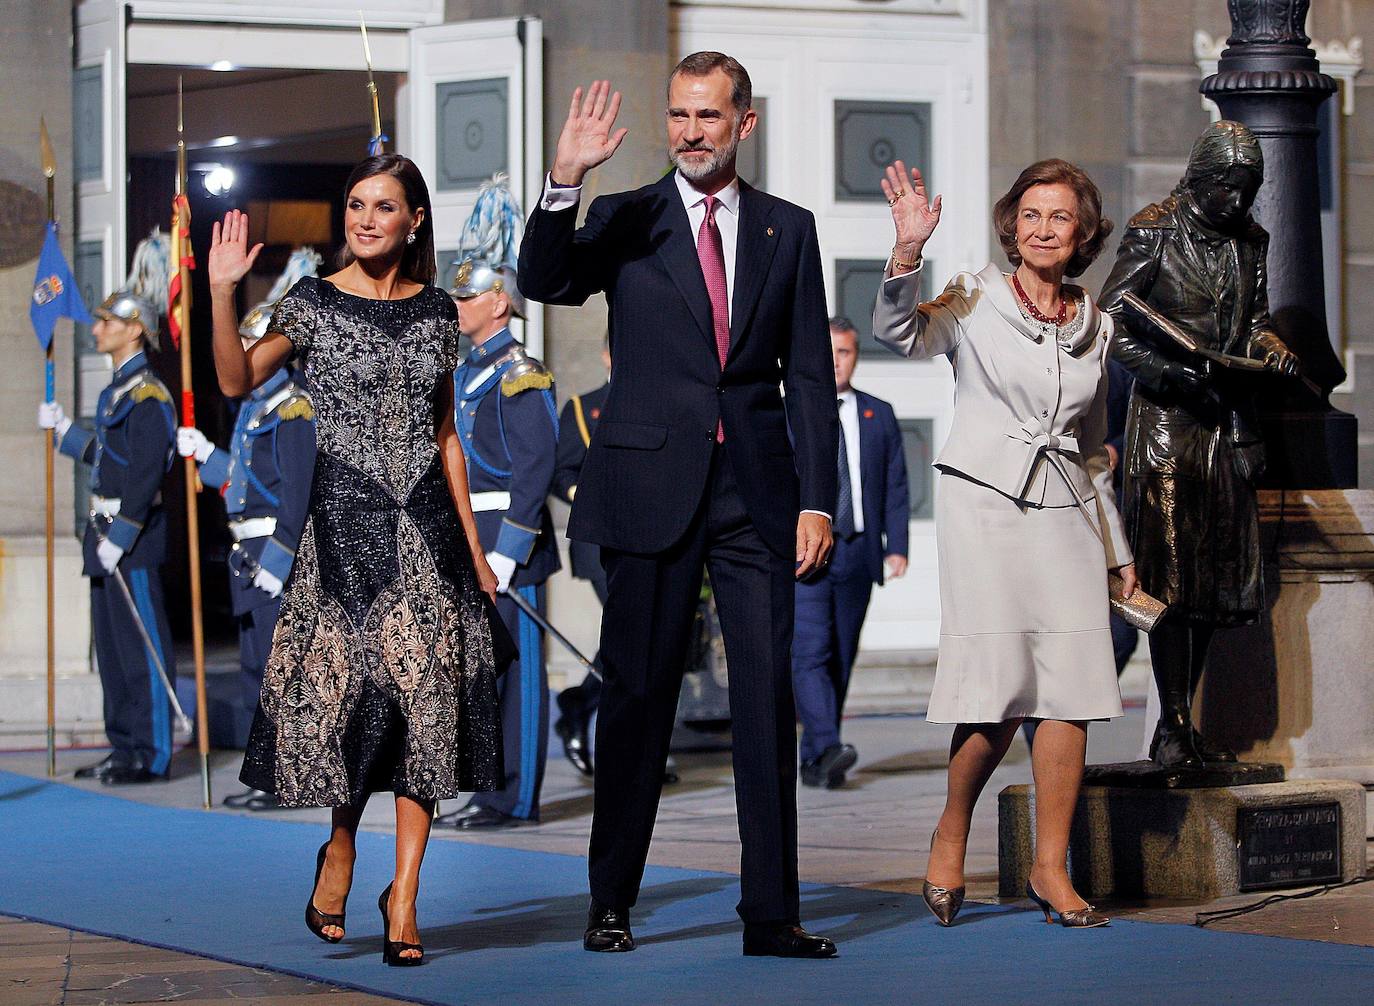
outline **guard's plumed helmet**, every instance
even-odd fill
[[[1194,143],[1189,159],[1184,180],[1188,182],[1225,172],[1235,165],[1251,169],[1258,177],[1263,175],[1263,155],[1258,139],[1246,125],[1232,120],[1220,120],[1209,125]]]
[[[160,348],[160,319],[166,313],[170,272],[170,240],[168,234],[155,227],[151,234],[136,246],[128,279],[124,286],[107,297],[92,313],[98,317],[138,323],[143,326],[148,343],[155,350]]]
[[[254,343],[265,334],[272,314],[277,304],[298,281],[307,276],[316,276],[323,259],[319,253],[307,247],[299,247],[292,251],[284,270],[269,292],[265,300],[254,307],[245,315],[239,327],[241,338]]]
[[[481,186],[476,202],[460,236],[458,257],[451,263],[458,267],[450,293],[455,299],[464,300],[492,290],[505,293],[510,300],[512,313],[518,317],[526,317],[526,303],[516,284],[518,252],[524,217],[510,188],[508,176],[499,173]]]

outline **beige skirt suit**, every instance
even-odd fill
[[[875,308],[873,330],[878,340],[902,355],[920,360],[944,354],[955,369],[955,405],[951,433],[933,464],[938,472],[935,511],[942,619],[936,678],[927,716],[931,722],[990,723],[1021,717],[1067,720],[1103,719],[1122,715],[1108,620],[1107,570],[1133,561],[1114,500],[1110,464],[1104,445],[1108,380],[1105,361],[1113,324],[1081,289],[1065,287],[1065,296],[1077,296],[1077,316],[1063,327],[1037,322],[1024,313],[1001,270],[991,264],[977,273],[959,273],[934,302],[919,302],[920,269],[884,280]],[[1075,494],[1086,502],[1092,518],[1076,505]]]

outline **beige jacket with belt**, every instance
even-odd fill
[[[1107,351],[1113,328],[1111,317],[1099,311],[1085,291],[1082,295],[1083,324],[1065,348],[1056,341],[1054,327],[1026,321],[1010,287],[997,265],[990,264],[978,273],[958,273],[936,300],[920,303],[920,269],[884,280],[875,306],[872,329],[879,342],[914,360],[947,355],[956,373],[955,408],[950,435],[935,461],[935,467],[956,471],[1016,499],[1042,506],[1075,506],[1075,494],[1096,512],[1108,569],[1133,561],[1115,501],[1110,461],[1104,445],[1108,386]]]

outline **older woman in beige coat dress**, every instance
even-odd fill
[[[1005,276],[996,265],[957,275],[935,301],[919,303],[921,251],[940,220],[941,200],[929,204],[920,172],[896,161],[882,182],[896,226],[896,242],[875,309],[873,329],[877,339],[908,358],[948,357],[955,370],[957,397],[950,436],[937,458],[936,520],[942,618],[937,674],[927,719],[957,724],[951,744],[947,801],[932,843],[924,894],[936,919],[949,926],[962,903],[964,857],[974,804],[1025,719],[1040,720],[1031,755],[1036,789],[1036,853],[1026,893],[1067,927],[1101,926],[1109,921],[1076,894],[1066,868],[1068,837],[1085,761],[1087,721],[1122,715],[1108,620],[1108,569],[1118,569],[1131,593],[1136,574],[1116,509],[1106,449],[1107,348],[1113,325],[1081,288],[1062,282],[1085,271],[1110,232],[1097,188],[1079,168],[1054,159],[1028,167],[995,209],[998,234],[1016,272]]]

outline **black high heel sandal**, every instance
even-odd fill
[[[338,944],[343,937],[329,935],[323,932],[325,927],[345,928],[345,913],[333,914],[322,912],[316,908],[313,902],[313,895],[319,881],[326,858],[329,843],[328,841],[319,849],[314,881],[305,912],[305,921],[308,928],[316,937],[330,944]]]
[[[400,967],[421,965],[424,959],[424,949],[421,944],[389,940],[389,918],[387,905],[393,884],[389,884],[379,897],[378,904],[383,919],[383,961],[386,965]],[[418,955],[410,957],[402,955],[407,951],[419,951]]]

